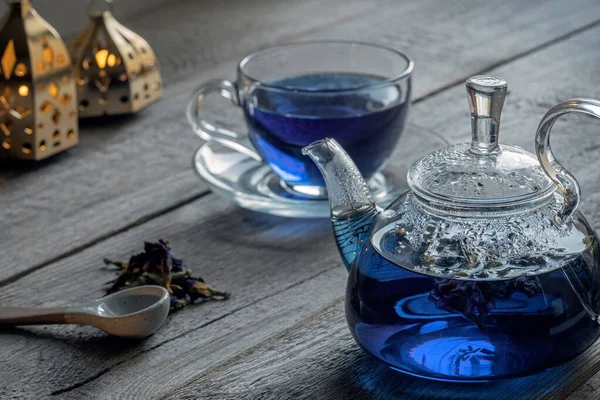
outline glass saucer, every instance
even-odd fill
[[[241,207],[256,211],[280,216],[302,218],[329,217],[330,211],[327,196],[317,192],[312,196],[295,191],[284,184],[268,165],[210,140],[200,147],[193,158],[193,167],[202,179],[208,183],[212,191],[224,198],[232,201]],[[405,136],[417,136],[413,138],[401,138],[398,148],[393,156],[395,162],[389,161],[391,165],[371,178],[368,182],[375,201],[379,206],[384,207],[388,205],[407,189],[405,174],[408,167],[416,158],[416,150],[419,142],[423,143],[423,134],[429,137],[429,144],[422,154],[432,149],[448,145],[445,141],[433,133],[419,129],[420,135],[410,134]],[[401,174],[391,174],[390,169],[401,172]],[[406,146],[407,142],[414,142],[413,146]]]

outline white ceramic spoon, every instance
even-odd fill
[[[47,308],[12,307],[0,307],[0,325],[33,325],[56,324],[69,324],[90,325],[100,329],[112,335],[131,338],[142,338],[153,334],[163,323],[166,319],[170,308],[170,297],[168,292],[165,288],[158,286],[141,286],[124,290],[84,304],[65,307]]]

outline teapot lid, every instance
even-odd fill
[[[463,215],[470,210],[486,210],[497,212],[504,210],[512,212],[521,207],[550,197],[555,190],[555,186],[543,170],[535,156],[521,148],[498,144],[498,138],[501,113],[507,89],[507,82],[500,78],[488,76],[475,76],[468,79],[466,84],[471,115],[472,142],[450,146],[430,153],[413,164],[408,173],[408,183],[415,195],[431,208],[444,212]]]
[[[595,260],[598,243],[592,229],[581,215],[571,218],[579,201],[579,188],[576,181],[556,160],[549,148],[549,131],[555,120],[566,112],[574,111],[600,116],[600,101],[573,99],[558,105],[550,110],[543,119],[536,136],[537,157],[520,148],[498,144],[500,117],[507,86],[505,81],[496,77],[476,76],[467,80],[467,90],[470,109],[473,139],[471,143],[458,144],[434,152],[417,161],[409,170],[408,182],[412,190],[403,195],[380,214],[372,230],[371,243],[378,254],[393,263],[415,272],[443,279],[494,281],[512,279],[529,279],[566,265],[579,265],[579,258],[589,250]]]

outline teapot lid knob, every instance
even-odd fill
[[[421,158],[412,165],[408,172],[407,181],[414,194],[431,209],[441,210],[455,215],[466,216],[470,212],[479,215],[487,215],[491,210],[496,217],[503,213],[517,213],[529,207],[534,207],[552,196],[555,190],[553,183],[541,167],[535,155],[515,146],[502,145],[498,143],[501,112],[507,91],[507,83],[504,79],[488,76],[474,76],[467,80],[466,85],[471,115],[472,131],[472,143],[460,143],[437,150]]]
[[[498,138],[500,123],[500,118],[507,90],[507,82],[503,79],[497,77],[487,76],[473,76],[467,80],[466,86],[471,117],[472,139],[470,150],[473,153],[482,155],[487,154],[495,154],[502,151],[498,143]]]

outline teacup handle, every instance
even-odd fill
[[[204,140],[217,142],[238,152],[246,155],[258,161],[262,159],[250,142],[246,134],[238,133],[223,127],[217,126],[204,119],[200,118],[198,112],[202,103],[207,95],[215,93],[229,100],[236,106],[240,107],[237,86],[233,81],[217,79],[205,82],[198,87],[194,93],[191,100],[188,105],[186,115],[188,120],[196,134]]]
[[[550,132],[557,119],[563,115],[573,112],[585,114],[600,118],[600,101],[592,99],[578,98],[574,98],[560,103],[549,110],[543,118],[538,127],[535,141],[537,157],[546,173],[557,185],[563,194],[564,204],[555,217],[555,221],[560,225],[564,225],[569,218],[575,213],[580,203],[581,194],[579,184],[573,175],[566,170],[556,159],[550,147]]]

